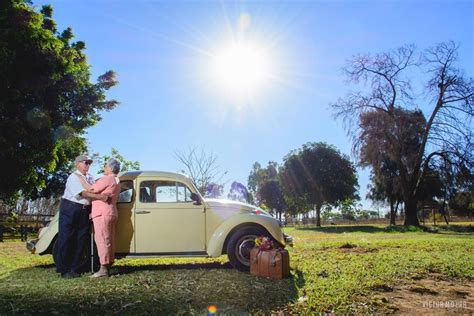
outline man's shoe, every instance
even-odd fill
[[[79,278],[81,275],[75,272],[74,272],[70,271],[72,272],[62,273],[61,276],[63,278],[70,279],[75,278]]]

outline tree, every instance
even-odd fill
[[[470,192],[457,192],[449,201],[449,205],[454,212],[455,214],[464,216],[466,215],[471,218],[474,214],[474,202],[473,193],[472,191]]]
[[[463,216],[467,215],[471,218],[474,212],[474,176],[471,170],[465,166],[458,169],[453,169],[451,164],[447,161],[441,170],[440,175],[440,179],[443,185],[444,202],[447,203],[454,214]]]
[[[336,148],[325,143],[307,143],[300,149],[289,153],[284,159],[284,163],[280,171],[285,196],[293,196],[296,200],[304,198],[304,202],[300,201],[300,204],[309,204],[313,206],[316,211],[317,226],[321,225],[320,215],[321,209],[324,205],[336,205],[347,199],[357,199],[358,182],[355,168],[347,156],[340,153]]]
[[[51,6],[43,6],[40,12],[36,12],[30,2],[21,0],[5,0],[0,7],[0,161],[4,170],[0,182],[0,200],[13,204],[20,195],[27,199],[54,194],[64,184],[65,175],[70,168],[72,159],[86,150],[85,130],[95,124],[101,119],[100,112],[111,110],[117,105],[116,101],[106,99],[105,92],[116,84],[114,72],[109,71],[99,77],[96,83],[90,83],[90,69],[84,52],[85,46],[83,41],[71,42],[73,34],[70,28],[58,34],[53,18]]]
[[[246,186],[238,182],[234,181],[231,185],[228,195],[228,198],[232,200],[243,202],[248,202],[248,192]]]
[[[249,193],[251,193],[254,199],[255,204],[257,205],[261,204],[260,203],[257,192],[259,184],[261,183],[266,176],[264,171],[261,166],[259,162],[255,162],[252,167],[252,169],[249,175],[248,179],[248,183],[247,188],[248,186]]]
[[[466,79],[463,73],[455,66],[458,47],[452,42],[439,44],[421,53],[417,60],[414,46],[408,45],[393,51],[372,56],[368,54],[356,56],[349,60],[344,70],[349,82],[356,83],[362,82],[366,84],[366,89],[348,94],[345,98],[341,98],[331,106],[336,110],[336,116],[344,118],[348,124],[350,132],[357,136],[354,140],[354,151],[360,158],[365,130],[360,124],[365,115],[373,115],[374,119],[389,123],[390,129],[395,135],[380,133],[380,141],[389,143],[392,161],[396,164],[396,173],[401,186],[405,211],[405,225],[419,225],[417,214],[417,194],[427,170],[434,169],[446,159],[458,166],[467,165],[472,169],[473,148],[472,143],[472,123],[474,96],[474,86],[473,79]],[[401,136],[405,129],[412,129],[410,124],[421,124],[420,132],[407,134],[415,141],[409,144],[413,147],[412,155],[406,156],[399,154],[406,144]],[[414,75],[416,70],[420,71],[418,78],[427,79],[422,91],[415,91],[409,78]],[[417,108],[418,101],[426,110],[426,120],[421,110]]]
[[[261,167],[260,163],[255,162],[248,178],[248,187],[250,191],[254,197],[258,205],[262,203],[259,191],[262,185],[265,181],[272,180],[278,180],[278,165],[275,161],[270,161],[265,169]]]
[[[223,178],[227,173],[227,171],[222,172],[217,162],[217,156],[213,153],[206,153],[204,148],[195,147],[186,152],[188,153],[175,152],[175,155],[179,162],[183,164],[186,169],[181,172],[188,174],[194,182],[202,195],[206,195],[209,185],[212,184],[222,185]]]
[[[281,220],[283,212],[287,211],[287,204],[285,200],[281,186],[280,179],[278,175],[278,165],[276,162],[270,161],[266,168],[262,168],[258,162],[254,163],[253,168],[248,178],[248,184],[250,191],[254,193],[255,199],[259,206],[265,205],[269,209],[277,214],[277,217]]]
[[[209,198],[220,198],[223,194],[223,185],[215,184],[217,183],[210,183],[208,186],[205,196]]]
[[[287,204],[284,197],[280,183],[278,179],[269,179],[271,180],[264,181],[261,185],[258,192],[261,200],[269,209],[275,211],[277,217],[281,222],[283,213],[287,208]]]
[[[116,148],[111,148],[111,154],[102,156],[98,153],[94,154],[94,160],[98,161],[99,166],[103,166],[110,158],[113,158],[121,162],[121,172],[123,172],[133,170],[139,170],[140,168],[140,162],[138,161],[131,161],[122,156]],[[101,169],[97,172],[102,173],[103,173],[103,169]]]
[[[380,170],[382,171],[377,173],[373,172],[370,177],[372,183],[369,186],[369,191],[366,196],[373,201],[378,202],[388,202],[390,209],[390,225],[396,225],[396,216],[400,202],[402,201],[401,189],[398,180],[398,178],[391,173],[386,170]]]
[[[356,200],[348,198],[349,199],[346,199],[341,202],[339,207],[341,214],[342,219],[351,220],[355,220],[356,216],[359,212],[358,208],[357,210]]]
[[[399,108],[395,108],[393,115],[403,128],[394,123],[394,121],[382,111],[370,111],[360,115],[360,133],[355,145],[359,152],[359,165],[363,167],[372,167],[371,176],[371,184],[368,197],[376,201],[385,201],[389,203],[390,207],[390,224],[395,225],[395,218],[399,203],[402,199],[402,189],[396,161],[401,160],[406,162],[406,164],[412,165],[416,158],[416,152],[421,140],[423,127],[426,122],[422,113],[418,111],[409,111]]]

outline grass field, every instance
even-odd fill
[[[467,225],[458,225],[427,231],[409,230],[379,226],[341,226],[286,228],[286,232],[295,237],[295,248],[290,248],[291,278],[279,281],[260,278],[232,270],[224,256],[213,259],[126,259],[118,260],[113,270],[113,276],[107,279],[91,280],[87,277],[67,280],[59,278],[55,272],[51,257],[32,255],[27,252],[23,243],[12,241],[0,243],[0,314],[62,313],[91,314],[102,312],[113,314],[206,314],[208,306],[215,305],[218,313],[234,314],[251,313],[263,314],[278,313],[311,314],[315,312],[358,313],[427,312],[474,313],[474,227]],[[456,306],[440,307],[438,302],[449,302]]]

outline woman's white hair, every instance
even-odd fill
[[[120,171],[120,169],[121,165],[119,161],[113,158],[109,158],[106,163],[110,168],[114,174],[118,174]]]

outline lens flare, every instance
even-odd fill
[[[208,315],[215,315],[217,311],[217,307],[215,305],[211,305],[209,306],[208,307]]]
[[[232,42],[218,50],[214,56],[213,65],[213,81],[228,94],[242,95],[250,95],[262,87],[269,78],[269,74],[270,70],[268,64],[268,57],[264,49],[254,43],[246,42]]]

